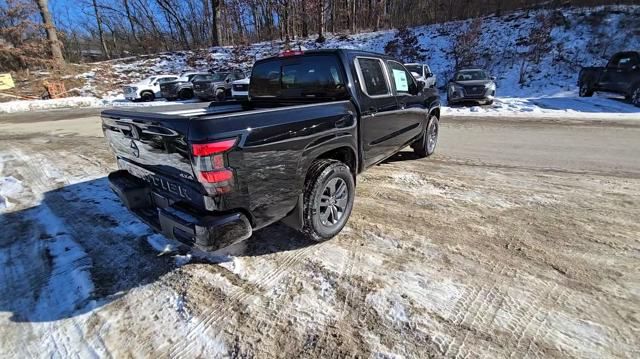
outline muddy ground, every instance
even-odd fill
[[[97,118],[91,116],[51,122],[41,115],[25,125],[8,117],[0,120],[0,177],[20,180],[21,190],[6,197],[10,203],[0,214],[0,357],[257,357],[594,357],[639,357],[640,341],[640,125],[610,121],[493,120],[452,118],[443,120],[438,153],[429,159],[417,160],[406,151],[359,176],[355,208],[344,232],[328,242],[314,245],[283,225],[270,226],[224,255],[204,257],[197,253],[158,252],[168,244],[127,212],[107,187],[105,176],[115,163],[100,135]]]

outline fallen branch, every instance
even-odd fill
[[[38,97],[28,96],[22,96],[9,94],[3,93],[0,92],[0,96],[8,97],[12,98],[23,99],[38,99]]]

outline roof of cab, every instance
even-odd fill
[[[261,59],[255,62],[260,62],[272,59],[302,56],[316,54],[337,54],[341,53],[346,55],[357,56],[371,56],[389,60],[399,61],[398,60],[388,55],[374,52],[354,49],[315,49],[313,50],[303,50],[303,54],[289,55],[291,56],[282,57],[278,55]]]

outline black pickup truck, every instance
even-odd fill
[[[214,250],[247,238],[256,230],[278,221],[298,229],[315,241],[330,239],[343,228],[351,212],[355,194],[356,175],[410,145],[419,158],[428,156],[435,151],[439,127],[440,101],[436,90],[423,88],[400,62],[380,54],[351,50],[316,50],[302,53],[297,51],[256,61],[251,77],[248,101],[240,103],[211,103],[207,108],[179,110],[162,113],[110,110],[102,111],[102,128],[111,148],[116,155],[119,169],[109,175],[110,186],[128,208],[165,236],[205,250]]]
[[[611,92],[624,95],[626,99],[636,106],[640,107],[640,52],[628,51],[617,53],[613,56],[605,67],[585,67],[581,69],[578,80],[579,92],[579,96],[584,97],[591,97],[595,91]]]

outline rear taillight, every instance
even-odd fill
[[[226,193],[230,191],[233,181],[233,170],[227,166],[225,153],[230,150],[235,146],[238,139],[234,138],[199,144],[192,144],[193,167],[199,181],[204,184],[208,185],[215,193]]]

